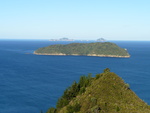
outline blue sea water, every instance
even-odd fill
[[[66,44],[72,42],[54,42],[39,40],[40,41],[30,40],[0,40],[0,113],[40,113],[41,110],[46,112],[49,107],[55,107],[57,99],[62,95],[64,90],[76,80],[78,82],[80,75],[86,75],[89,73],[93,73],[93,76],[98,73],[100,73],[107,67],[111,69],[111,71],[116,73],[123,78],[125,82],[130,84],[131,89],[142,99],[150,105],[150,41],[146,42],[147,41],[115,41],[116,44],[122,47],[127,49],[131,56],[130,58],[109,58],[101,57],[79,56],[52,56],[36,55],[32,54],[34,50],[38,49],[39,47],[43,47],[54,44]]]

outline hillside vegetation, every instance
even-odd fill
[[[97,42],[95,43],[73,43],[65,45],[59,44],[55,45],[51,45],[47,47],[40,48],[34,52],[34,54],[45,55],[78,55],[93,56],[97,56],[114,57],[130,57],[130,56],[126,50],[122,48],[121,48],[115,44],[113,43],[107,42],[101,43],[103,42]]]
[[[108,69],[105,69],[103,73],[99,74],[97,74],[94,78],[89,75],[87,76],[81,76],[79,81],[78,83],[74,82],[70,87],[65,90],[63,95],[60,98],[57,103],[56,108],[51,108],[46,112],[49,113],[150,113],[150,106],[149,106],[143,101],[130,89],[129,85],[124,82],[119,76],[112,72],[107,68]]]

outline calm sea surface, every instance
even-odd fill
[[[150,41],[148,42],[140,41],[142,42],[128,41],[115,41],[116,44],[122,47],[127,49],[131,56],[131,58],[107,58],[101,57],[79,56],[53,56],[33,55],[32,52],[40,47],[42,47],[54,44],[66,44],[72,42],[60,42],[40,41],[36,41],[32,40],[28,41],[18,40],[0,40],[0,113],[40,113],[41,109],[45,112],[49,107],[55,107],[56,102],[58,98],[62,95],[63,91],[70,85],[71,85],[74,80],[78,81],[81,75],[86,75],[89,73],[95,74],[100,73],[107,67],[111,69],[111,71],[116,73],[123,78],[125,82],[130,84],[131,89],[142,99],[150,105]]]

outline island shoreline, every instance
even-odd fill
[[[110,55],[101,55],[91,54],[85,55],[73,54],[69,54],[69,55],[62,53],[36,53],[35,50],[33,54],[38,55],[43,55],[56,56],[54,55],[59,56],[89,56],[102,57],[107,57],[120,58],[130,58],[130,54],[129,56],[124,56]]]

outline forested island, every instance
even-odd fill
[[[40,48],[35,51],[34,50],[34,54],[41,55],[74,55],[91,56],[108,57],[122,57],[126,58],[130,57],[130,56],[126,49],[122,48],[121,48],[115,44],[114,43],[106,42],[97,42],[93,43],[74,43],[63,45],[61,44],[51,45],[47,47]]]
[[[98,74],[97,73],[95,77],[93,77],[89,74],[88,76],[81,76],[79,82],[75,82],[68,88],[64,91],[63,95],[59,98],[57,103],[56,108],[53,107],[48,110],[47,113],[119,113],[150,113],[150,106],[148,105],[135,94],[130,88],[129,84],[125,83],[119,76],[112,72],[111,73],[109,68],[105,68],[103,73]]]

